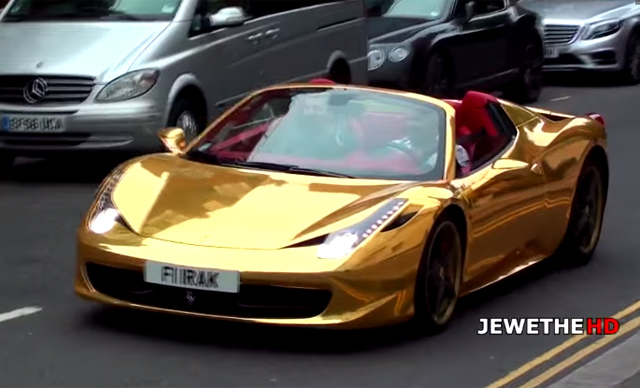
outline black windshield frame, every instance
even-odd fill
[[[229,129],[228,125],[240,114],[261,107],[263,101],[268,100],[271,96],[276,95],[315,93],[335,89],[332,87],[294,87],[267,90],[253,96],[238,105],[207,129],[199,139],[189,145],[183,156],[187,160],[226,167],[244,168],[240,165],[234,166],[233,162],[215,157],[207,158],[205,154],[211,146],[226,142],[230,138],[215,139],[222,132]],[[443,179],[445,171],[446,147],[446,139],[448,135],[448,119],[446,111],[441,107],[435,104],[409,97],[381,91],[372,91],[353,88],[336,88],[343,90],[353,90],[363,93],[371,93],[390,98],[396,99],[401,102],[415,104],[416,108],[421,109],[427,108],[437,116],[437,126],[431,128],[437,130],[438,136],[437,144],[433,143],[433,147],[436,151],[435,162],[430,170],[420,174],[397,174],[391,175],[359,170],[356,174],[351,170],[336,170],[335,173],[349,175],[353,178],[379,180],[408,181],[434,181]],[[281,170],[272,170],[278,172],[295,173],[284,166]],[[312,166],[301,165],[297,167],[305,169],[314,169]]]

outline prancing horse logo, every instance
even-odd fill
[[[195,295],[190,291],[186,291],[186,295],[185,295],[187,303],[190,305],[192,305],[195,301]]]

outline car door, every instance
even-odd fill
[[[250,20],[243,25],[213,30],[206,29],[204,20],[209,16],[215,14],[220,10],[227,7],[238,6],[240,2],[231,0],[201,0],[195,12],[188,43],[189,47],[184,51],[190,56],[185,71],[194,73],[201,84],[207,100],[210,116],[216,116],[250,92],[264,84],[263,74],[261,70],[261,56],[266,48],[258,40],[270,27],[269,21],[260,19]]]
[[[505,139],[503,147],[484,157],[472,172],[453,181],[453,186],[459,190],[459,194],[468,205],[469,237],[467,248],[467,261],[465,267],[465,279],[470,280],[469,286],[472,290],[476,285],[498,280],[490,277],[495,275],[506,274],[531,260],[542,252],[540,241],[544,229],[546,202],[546,184],[543,171],[524,147],[519,144],[514,133],[510,140]],[[516,127],[505,127],[505,136],[514,131]]]
[[[457,73],[458,77],[458,83],[462,88],[466,88],[491,82],[492,79],[508,69],[507,61],[509,32],[511,19],[506,0],[481,0],[473,2],[475,6],[475,15],[468,21],[458,19],[460,32],[456,38],[455,51],[455,61],[458,65]],[[473,1],[467,0],[458,0],[455,13],[459,16],[463,11],[466,4]]]
[[[266,32],[265,38],[269,45],[264,57],[263,68],[265,79],[268,84],[284,83],[305,81],[326,75],[331,61],[337,52],[343,53],[345,60],[359,59],[363,74],[366,74],[366,60],[368,40],[366,32],[362,0],[316,0],[294,1],[268,0],[249,0],[261,4],[270,13],[269,18],[277,21],[277,26]]]

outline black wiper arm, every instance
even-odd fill
[[[126,13],[119,11],[108,11],[106,15],[100,18],[103,19],[125,20],[132,21],[138,21],[142,20],[142,19],[136,16]]]
[[[298,173],[309,174],[321,176],[332,177],[347,178],[352,179],[356,177],[347,174],[330,171],[320,169],[306,168],[301,167],[297,166],[292,166],[289,170],[289,172]]]
[[[228,165],[236,165],[240,167],[255,168],[272,170],[286,172],[306,174],[331,177],[350,178],[355,178],[349,175],[320,169],[306,168],[295,165],[282,164],[265,162],[239,161],[234,161],[227,164]]]

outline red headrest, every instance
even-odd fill
[[[337,84],[333,81],[329,79],[318,78],[310,81],[309,80],[309,84],[318,85],[335,85]]]
[[[478,109],[484,108],[488,102],[498,102],[498,99],[492,95],[484,93],[473,91],[468,91],[464,97],[463,102],[464,105]]]

